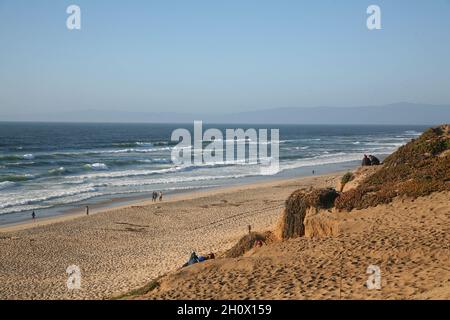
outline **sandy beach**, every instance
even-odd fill
[[[147,294],[130,297],[134,299],[397,299],[450,298],[450,217],[449,192],[443,192],[416,199],[396,199],[393,203],[357,211],[338,213],[340,232],[338,236],[321,239],[298,238],[252,250],[239,259],[220,258],[178,270],[193,250],[205,254],[210,252],[221,253],[230,248],[247,232],[249,224],[254,231],[274,230],[286,199],[295,189],[315,187],[335,187],[343,173],[268,182],[175,195],[162,202],[153,203],[148,201],[133,205],[108,209],[86,216],[80,213],[0,228],[0,245],[2,258],[0,262],[0,299],[106,299],[116,297],[140,287],[162,275],[160,288]],[[365,285],[368,265],[378,265],[383,273],[381,290],[368,291]],[[81,269],[81,289],[68,291],[66,268],[72,264]]]
[[[0,299],[103,299],[119,295],[141,286],[154,278],[175,270],[185,262],[193,249],[199,253],[222,252],[228,249],[248,231],[249,224],[255,232],[269,229],[275,224],[289,194],[299,188],[335,186],[342,173],[268,182],[177,195],[160,203],[144,202],[136,205],[117,207],[86,216],[81,213],[1,228],[0,237],[1,258],[0,265]],[[65,270],[72,265],[77,265],[81,271],[81,290],[68,290],[66,284],[68,277]]]

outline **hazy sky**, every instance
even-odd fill
[[[363,0],[329,1],[201,0],[117,1],[83,0],[61,1],[0,0],[0,114],[16,114],[93,109],[112,110],[202,112],[237,111],[284,107],[332,105],[337,106],[371,105],[403,101],[450,104],[450,0],[396,1]],[[378,4],[382,11],[382,30],[369,31],[366,26],[366,10],[369,4]],[[71,3],[81,6],[81,30],[70,31],[66,28],[67,8]]]

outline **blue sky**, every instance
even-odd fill
[[[0,114],[20,114],[93,109],[108,110],[199,112],[243,111],[282,107],[349,106],[384,104],[401,101],[438,104],[450,104],[450,0],[416,1],[393,0],[301,1],[230,0],[224,1],[201,0],[159,1],[42,0],[38,1],[0,0]],[[371,4],[380,5],[382,15],[382,30],[370,31],[366,28],[366,9]],[[66,27],[66,7],[74,3],[81,7],[81,31],[69,31]]]

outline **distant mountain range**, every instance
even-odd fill
[[[15,121],[76,122],[138,122],[161,123],[189,123],[195,120],[201,120],[207,123],[278,124],[400,124],[435,125],[445,123],[450,123],[450,105],[435,105],[408,103],[396,103],[387,105],[375,106],[347,107],[304,107],[280,108],[234,113],[210,114],[190,113],[160,112],[105,111],[101,110],[87,110],[72,112],[27,114],[26,116],[0,115],[0,121]]]

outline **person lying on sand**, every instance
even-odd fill
[[[197,263],[212,259],[215,259],[215,257],[214,253],[209,253],[208,255],[204,256],[197,256],[197,255],[194,250],[191,255],[188,261],[181,267],[184,267]]]

